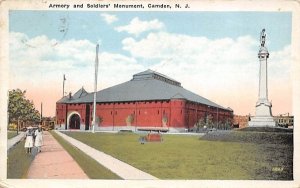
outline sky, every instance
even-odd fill
[[[99,61],[98,90],[113,86],[130,80],[134,74],[150,69],[166,75],[180,82],[184,88],[226,107],[233,109],[235,114],[242,115],[255,114],[255,104],[258,98],[258,84],[259,62],[257,55],[260,46],[259,37],[261,30],[265,27],[267,36],[266,45],[269,51],[268,68],[269,99],[272,103],[273,115],[288,113],[292,114],[291,46],[291,26],[292,14],[288,12],[158,12],[136,12],[66,11],[38,11],[10,10],[9,15],[9,43],[10,89],[19,88],[26,91],[26,97],[34,102],[38,110],[43,102],[43,116],[54,116],[56,102],[63,96],[63,75],[66,75],[65,93],[74,93],[83,86],[88,92],[93,92],[95,53],[96,43],[100,44]]]

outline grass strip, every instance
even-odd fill
[[[70,144],[57,134],[55,132],[51,131],[50,132],[51,134],[73,158],[79,165],[82,169],[88,176],[91,179],[121,179],[121,178],[103,166],[99,164],[96,160],[87,155],[77,148]]]
[[[9,139],[14,137],[18,135],[17,132],[13,131],[15,132],[7,132],[7,139]]]
[[[12,148],[8,151],[7,168],[7,178],[10,179],[19,179],[26,178],[27,172],[35,156],[34,154],[27,154],[25,149],[24,147],[25,141],[23,140],[17,144]]]

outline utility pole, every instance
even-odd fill
[[[63,78],[63,96],[62,94],[63,98],[65,94],[64,90],[66,78],[64,73]]]
[[[19,118],[21,117],[18,117],[17,126],[17,136],[19,133]]]
[[[42,124],[43,119],[42,121],[43,114],[42,116],[43,112],[43,103],[41,101],[41,111],[40,122],[41,126]]]
[[[96,106],[97,90],[97,84],[98,68],[98,58],[99,44],[97,44],[96,47],[96,52],[95,67],[95,73],[94,88],[94,94],[93,109],[93,115],[92,130],[93,134],[95,132],[96,116]]]
[[[219,129],[219,119],[218,106],[217,107],[217,129]]]

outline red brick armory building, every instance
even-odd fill
[[[134,75],[132,80],[97,92],[97,98],[96,115],[99,123],[94,130],[113,130],[128,129],[137,130],[143,128],[162,128],[171,131],[182,131],[193,128],[195,124],[200,118],[204,118],[209,115],[213,115],[213,121],[224,122],[228,119],[232,122],[233,112],[230,108],[225,108],[205,98],[191,92],[183,88],[179,82],[160,73],[150,70],[145,71]],[[66,96],[56,102],[56,110],[57,124],[63,129],[73,129],[90,130],[92,125],[93,98],[94,93],[88,93],[82,88],[73,95]]]

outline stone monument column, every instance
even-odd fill
[[[256,112],[254,117],[249,122],[249,126],[260,126],[258,127],[267,126],[276,126],[276,124],[272,116],[272,110],[271,112],[272,104],[269,102],[268,97],[268,73],[267,60],[269,57],[269,53],[266,47],[265,46],[265,42],[266,38],[265,29],[263,29],[261,33],[260,40],[261,44],[258,56],[260,64],[259,75],[259,85],[258,100],[256,103]]]

